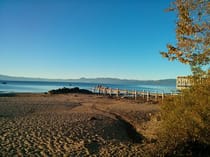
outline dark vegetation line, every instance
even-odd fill
[[[63,87],[65,88],[60,88],[55,90],[51,90],[47,93],[54,94],[61,94],[74,93],[89,94],[94,94],[90,91],[85,89],[81,89],[77,87],[73,88],[67,88]]]

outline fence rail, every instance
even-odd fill
[[[114,89],[102,86],[95,86],[97,87],[93,88],[93,92],[96,93],[104,95],[107,95],[119,97],[128,97],[136,99],[140,97],[146,100],[147,101],[153,100],[158,101],[159,99],[163,99],[162,100],[166,97],[164,96],[171,95],[177,95],[177,93],[172,93],[174,92],[168,93],[161,92],[163,93],[154,92],[143,90],[144,91],[130,90],[116,89]]]

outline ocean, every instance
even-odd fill
[[[86,89],[92,91],[94,87],[95,87],[99,84],[96,83],[89,83],[69,82],[55,82],[35,81],[0,81],[0,93],[44,93],[49,91],[50,90],[66,87],[67,88],[71,88],[78,87],[82,89]],[[149,85],[133,84],[100,84],[101,85],[109,88],[118,89],[116,88],[128,90],[145,91],[163,93],[161,92],[167,93],[176,92],[176,85]]]

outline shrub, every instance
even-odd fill
[[[49,93],[52,94],[61,94],[74,93],[89,94],[94,94],[90,91],[85,89],[79,89],[78,87],[72,88],[67,88],[63,87],[65,88],[54,89],[56,90],[50,90]]]
[[[208,77],[202,82],[197,83],[189,89],[183,90],[178,96],[172,97],[167,98],[163,103],[161,107],[161,114],[162,122],[159,135],[159,156],[210,156],[210,95],[210,78]]]

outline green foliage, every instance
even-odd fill
[[[208,77],[201,82],[197,81],[197,83],[189,89],[182,91],[178,96],[169,98],[164,101],[162,107],[161,111],[162,123],[160,132],[159,137],[159,149],[160,156],[210,156],[210,135],[209,137],[210,129],[210,78]]]

